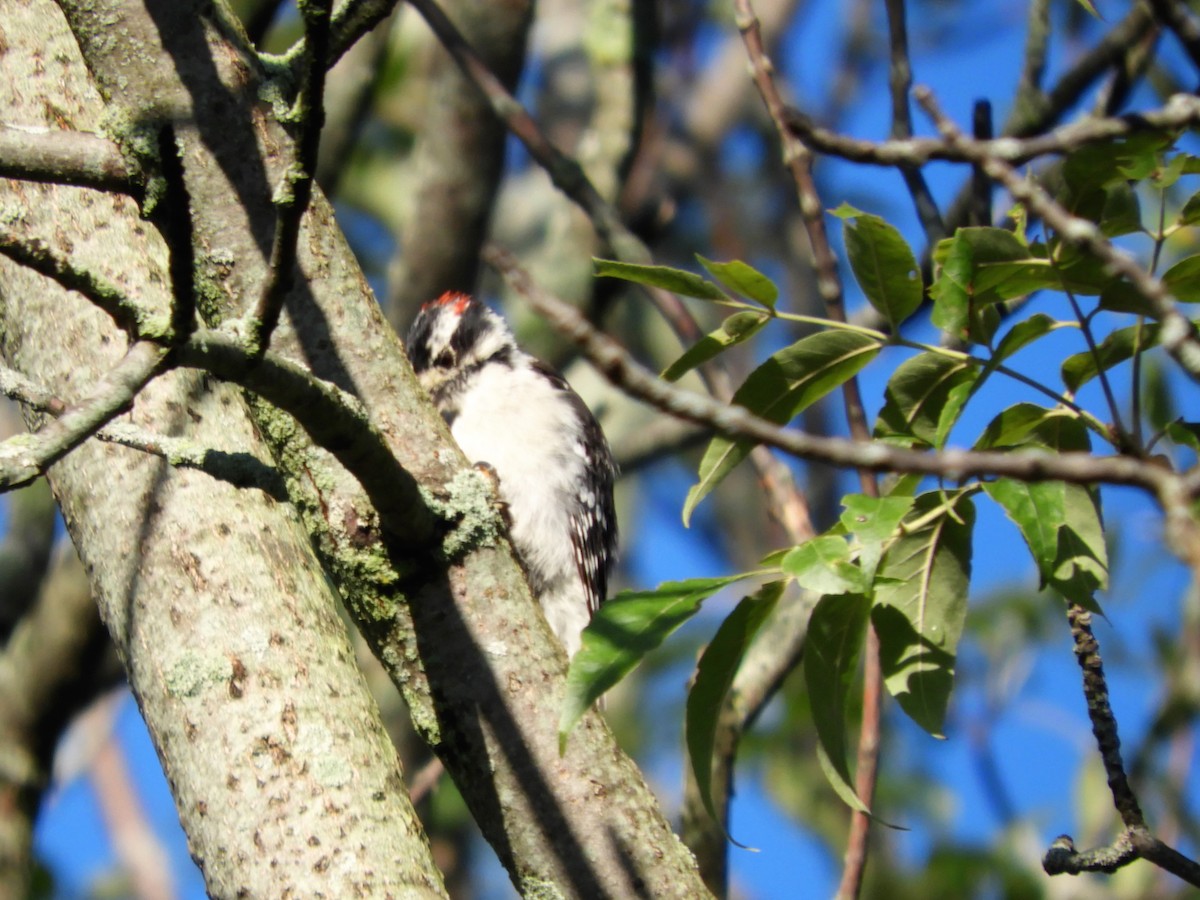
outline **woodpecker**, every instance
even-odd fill
[[[553,631],[570,656],[580,647],[580,633],[607,595],[607,581],[616,554],[617,532],[613,495],[616,467],[602,429],[588,407],[557,372],[519,348],[506,322],[484,304],[461,292],[449,292],[423,306],[410,329],[405,345],[411,364],[467,458],[490,469],[497,478],[500,497],[507,507],[512,541],[534,593]]]

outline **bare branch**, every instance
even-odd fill
[[[1004,161],[981,153],[941,111],[928,88],[922,86],[915,89],[914,94],[948,141],[981,165],[989,175],[1004,185],[1013,197],[1054,229],[1063,241],[1085,248],[1101,260],[1114,272],[1123,276],[1149,301],[1162,325],[1161,344],[1194,380],[1200,381],[1200,338],[1193,323],[1175,307],[1162,281],[1141,267],[1131,255],[1113,245],[1094,223],[1072,215],[1052,198],[1040,185],[1023,177]]]
[[[1091,629],[1091,613],[1074,603],[1067,610],[1076,655],[1083,674],[1083,685],[1089,716],[1114,802],[1124,827],[1117,840],[1108,846],[1077,852],[1072,839],[1065,834],[1057,838],[1044,856],[1043,868],[1050,875],[1090,871],[1113,872],[1139,858],[1147,859],[1194,886],[1200,886],[1200,864],[1184,856],[1153,836],[1147,826],[1140,806],[1126,775],[1121,753],[1116,720],[1112,712],[1098,644]]]
[[[886,0],[891,54],[889,85],[891,90],[892,110],[891,139],[906,140],[912,137],[912,123],[909,105],[909,92],[912,82],[911,64],[909,60],[905,0]],[[925,234],[927,243],[932,246],[945,235],[945,231],[940,212],[918,167],[910,162],[899,166]]]
[[[301,222],[311,199],[324,116],[323,99],[326,69],[322,62],[329,52],[331,0],[300,0],[299,7],[305,26],[305,73],[295,112],[300,135],[295,144],[293,161],[285,173],[275,199],[276,221],[268,272],[248,329],[249,348],[259,356],[267,350],[285,300],[294,283],[297,264],[297,243]]]
[[[1196,69],[1200,71],[1200,25],[1189,15],[1186,5],[1168,0],[1149,0],[1149,4],[1154,12],[1155,18],[1167,26],[1175,35],[1184,48]]]
[[[139,176],[129,168],[117,145],[101,135],[75,131],[67,131],[0,125],[0,176],[40,182],[83,186],[113,192],[140,195]]]
[[[32,435],[19,435],[0,444],[0,490],[14,488],[28,483],[45,472],[48,467],[90,436],[100,427],[128,407],[140,389],[163,369],[168,350],[147,341],[140,341],[131,346],[125,357],[98,385],[89,397],[67,408],[60,417]]]
[[[874,142],[845,136],[819,126],[803,113],[789,108],[785,115],[786,126],[814,150],[855,162],[881,166],[921,165],[934,160],[968,163],[983,155],[1017,165],[1045,155],[1064,154],[1086,145],[1132,134],[1157,130],[1176,131],[1200,125],[1200,97],[1187,94],[1176,94],[1159,110],[1106,118],[1086,118],[1043,134],[1030,137],[1003,137],[982,141],[967,138],[952,144],[941,138],[912,138]]]
[[[973,478],[1007,477],[1022,481],[1060,480],[1080,484],[1104,483],[1136,486],[1154,495],[1182,493],[1185,483],[1181,477],[1154,463],[1118,455],[1097,456],[1081,452],[1054,453],[1034,451],[1016,453],[951,449],[931,454],[879,443],[815,435],[774,425],[737,406],[730,406],[665,382],[630,356],[621,346],[586,321],[574,308],[531,283],[511,256],[493,246],[484,252],[489,260],[558,333],[578,347],[582,354],[617,387],[634,397],[676,417],[709,427],[722,434],[772,446],[799,458],[821,461],[840,467],[928,475],[952,482]]]

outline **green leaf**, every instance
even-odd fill
[[[885,316],[894,330],[920,306],[924,291],[919,267],[913,252],[898,230],[880,217],[852,209],[843,204],[834,214],[842,218],[847,255],[855,278],[871,305]]]
[[[971,249],[967,241],[959,239],[957,235],[939,242],[934,252],[935,272],[930,294],[933,304],[931,320],[935,326],[952,335],[959,337],[965,336],[970,316],[971,290],[973,265]]]
[[[567,690],[559,723],[560,753],[565,747],[567,737],[584,712],[603,694],[627,675],[647,653],[658,647],[667,636],[698,611],[703,601],[721,589],[748,576],[737,575],[665,583],[652,591],[627,591],[601,605],[582,634],[582,646],[571,660],[567,678]]]
[[[1192,194],[1184,204],[1179,213],[1177,221],[1178,225],[1194,225],[1200,222],[1200,192]]]
[[[879,352],[880,346],[873,338],[849,331],[825,331],[806,337],[773,355],[750,374],[731,401],[774,423],[783,424],[853,376]],[[699,481],[689,492],[683,508],[683,522],[688,525],[694,508],[753,448],[755,442],[745,439],[734,439],[718,435],[708,446],[699,467]]]
[[[714,358],[728,348],[749,340],[769,321],[770,317],[764,313],[745,310],[733,314],[724,320],[721,326],[698,341],[686,351],[661,374],[666,381],[676,381],[690,370]]]
[[[1057,321],[1042,313],[1035,313],[1030,317],[1015,324],[999,342],[989,362],[989,366],[999,365],[1036,340],[1055,329]]]
[[[1178,445],[1188,447],[1200,455],[1200,423],[1177,421],[1167,425],[1165,430],[1168,437]]]
[[[1125,312],[1154,318],[1157,314],[1156,309],[1144,295],[1127,281],[1114,279],[1103,288],[1099,295],[1099,306],[1103,309],[1118,312]]]
[[[1048,409],[1029,403],[1019,403],[1003,411],[994,418],[977,441],[974,448],[978,450],[1009,449],[1016,447],[1036,448],[1050,450],[1068,450],[1085,452],[1091,448],[1086,429],[1080,422],[1076,413],[1064,408]]]
[[[1169,268],[1162,277],[1164,285],[1178,301],[1186,303],[1200,302],[1200,255],[1195,255],[1180,260]]]
[[[803,662],[806,690],[818,736],[821,765],[832,787],[849,806],[864,813],[869,811],[855,791],[849,768],[846,726],[847,702],[855,677],[868,619],[869,603],[864,597],[853,595],[824,596],[817,604],[809,621]]]
[[[738,260],[722,263],[709,260],[697,253],[697,259],[706,270],[719,282],[731,291],[759,303],[768,309],[774,310],[778,297],[778,290],[775,284],[766,276],[749,265]]]
[[[1107,551],[1097,494],[1083,486],[1056,482],[1023,483],[1005,478],[983,484],[986,494],[998,503],[1021,532],[1038,567],[1041,584],[1055,588],[1069,601],[1097,611],[1094,592],[1107,586]],[[1021,404],[1002,413],[989,427],[976,448],[1009,447],[1084,452],[1091,448],[1087,430],[1074,414],[1062,409],[1045,410],[1029,404]]]
[[[974,506],[964,492],[949,493],[937,491],[918,496],[907,521],[930,519],[902,536],[889,547],[880,566],[871,618],[879,638],[881,663],[886,687],[910,717],[934,736],[940,738],[953,682],[957,646],[965,619],[970,570]],[[929,516],[941,507],[942,514]]]
[[[900,524],[915,502],[913,497],[893,494],[885,497],[872,497],[862,494],[846,495],[842,501],[844,508],[839,520],[843,527],[857,539],[859,546],[859,562],[866,584],[872,584],[886,542],[892,538]]]
[[[635,283],[658,287],[680,295],[709,300],[724,300],[728,298],[719,288],[697,274],[665,266],[632,264],[616,261],[593,258],[596,277],[612,277]]]
[[[704,807],[732,843],[745,847],[730,837],[717,813],[712,795],[712,762],[716,733],[725,697],[752,639],[775,607],[787,582],[775,581],[763,585],[755,594],[745,597],[724,621],[700,658],[694,682],[686,700],[685,739],[697,787]]]
[[[1061,365],[1061,377],[1068,391],[1074,393],[1100,373],[1132,358],[1136,350],[1140,352],[1158,343],[1160,327],[1157,323],[1143,323],[1112,331],[1096,348],[1096,352],[1085,351],[1069,356]]]
[[[970,336],[975,342],[986,343],[988,335],[973,318],[981,315],[986,307],[1040,290],[1059,287],[1060,277],[1046,258],[1036,256],[1020,237],[1006,229],[991,227],[960,228],[952,237],[939,242],[934,251],[935,280],[929,292],[934,301],[933,323],[943,330],[958,337]]]
[[[876,437],[903,443],[917,443],[939,448],[939,433],[943,431],[942,412],[956,386],[976,383],[979,371],[969,363],[932,352],[926,352],[905,361],[898,367],[889,381],[885,393],[885,404],[875,425]]]
[[[865,589],[862,570],[850,561],[850,547],[844,538],[831,535],[822,535],[813,538],[791,550],[781,561],[781,570],[793,578],[801,587],[819,594],[852,593],[862,593]]]
[[[1086,487],[1060,482],[1021,483],[1007,478],[984,483],[984,490],[1006,513],[1022,533],[1038,567],[1041,585],[1055,588],[1070,602],[1096,611],[1094,593],[1107,586],[1107,557],[1103,529],[1096,500]]]

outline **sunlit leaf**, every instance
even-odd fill
[[[781,561],[781,570],[793,578],[801,587],[819,594],[829,594],[854,592],[861,593],[865,590],[862,570],[850,561],[850,547],[843,537],[821,534],[792,549]]]
[[[721,326],[698,341],[686,351],[661,374],[664,380],[675,381],[694,368],[714,358],[728,348],[744,342],[754,336],[771,318],[766,314],[746,310],[735,313],[724,320]]]
[[[827,331],[808,336],[773,355],[750,374],[732,398],[733,402],[774,423],[783,424],[853,376],[879,352],[880,346],[873,338],[849,331]],[[686,526],[697,504],[748,454],[755,444],[749,440],[717,436],[709,445],[699,466],[699,481],[689,492],[684,505],[683,520]]]
[[[786,582],[777,581],[765,584],[754,594],[743,599],[721,625],[699,660],[693,685],[689,692],[686,705],[685,738],[696,783],[703,805],[713,819],[725,830],[715,808],[712,793],[712,762],[716,733],[724,700],[751,641],[778,602]],[[726,837],[736,843],[726,832]]]
[[[746,263],[738,260],[727,262],[715,262],[697,254],[697,259],[706,270],[718,281],[733,292],[759,303],[769,309],[774,309],[778,296],[778,288],[769,278]]]
[[[660,645],[664,638],[699,610],[703,601],[721,589],[742,579],[744,574],[666,583],[651,591],[627,591],[601,605],[582,634],[582,646],[571,660],[567,678],[567,690],[559,724],[560,751],[564,748],[568,735],[585,711],[601,696],[630,672],[646,654]]]
[[[1200,423],[1179,421],[1170,423],[1165,429],[1168,437],[1177,444],[1188,447],[1200,455]]]
[[[844,507],[839,520],[845,529],[857,539],[859,546],[859,563],[867,585],[872,582],[886,542],[893,537],[900,523],[912,508],[915,498],[911,496],[893,494],[882,497],[872,497],[862,494],[845,495],[842,502]]]
[[[832,595],[823,597],[817,604],[809,621],[803,664],[806,688],[818,737],[822,768],[835,791],[850,807],[865,812],[869,811],[855,791],[849,767],[846,727],[847,702],[854,681],[869,614],[869,602],[860,595]]]
[[[665,266],[632,264],[617,261],[593,258],[596,277],[611,277],[635,283],[658,287],[682,295],[701,299],[716,300],[728,299],[718,287],[697,274]]]
[[[884,315],[894,330],[920,306],[924,291],[919,267],[911,249],[898,230],[878,216],[865,213],[844,204],[833,213],[842,218],[847,256],[856,279],[871,305]]]
[[[931,492],[918,497],[907,521],[924,523],[907,532],[888,548],[880,565],[871,620],[879,637],[881,663],[887,689],[911,718],[935,737],[940,737],[953,683],[957,647],[965,620],[971,563],[974,506],[964,492]],[[940,508],[940,515],[929,515]]]

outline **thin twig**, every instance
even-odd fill
[[[1150,832],[1137,799],[1129,783],[1122,760],[1116,720],[1112,712],[1098,644],[1091,628],[1091,613],[1076,604],[1068,606],[1068,616],[1076,655],[1083,673],[1083,682],[1089,717],[1116,808],[1124,826],[1123,831],[1111,845],[1083,851],[1077,851],[1071,836],[1061,835],[1055,840],[1043,858],[1043,868],[1049,874],[1076,874],[1088,871],[1113,872],[1139,858],[1146,859],[1194,886],[1200,886],[1200,865],[1167,845]]]
[[[102,426],[131,405],[139,390],[165,367],[168,349],[148,341],[141,341],[132,345],[124,358],[101,381],[87,398],[66,408],[58,418],[48,423],[36,433],[16,436],[0,444],[0,489],[9,490],[28,483],[45,472],[47,468],[92,435]]]
[[[1200,71],[1200,26],[1188,13],[1185,5],[1174,0],[1148,0],[1156,18],[1170,29],[1182,45],[1195,67]]]
[[[1101,118],[1086,118],[1058,128],[1050,132],[1027,137],[1006,136],[983,141],[966,139],[966,143],[951,144],[942,138],[922,137],[876,141],[853,138],[821,127],[800,111],[788,108],[785,113],[786,126],[813,150],[854,162],[889,167],[905,165],[918,166],[934,161],[969,163],[980,156],[988,156],[1017,166],[1045,155],[1061,155],[1091,144],[1148,131],[1177,131],[1200,125],[1200,97],[1186,94],[1175,94],[1161,108],[1135,114]]]
[[[886,0],[891,54],[889,83],[891,92],[892,110],[891,139],[903,141],[912,137],[912,123],[909,102],[912,74],[908,47],[905,0]],[[920,169],[912,163],[901,163],[899,168],[909,192],[929,245],[934,246],[945,234],[941,214]]]
[[[787,127],[785,106],[773,76],[773,67],[766,54],[759,23],[749,0],[733,0],[737,23],[745,44],[752,74],[782,144],[784,161],[796,185],[799,206],[815,264],[817,289],[830,319],[842,323],[846,321],[844,296],[836,259],[831,249],[825,227],[823,206],[813,177],[811,152]],[[856,792],[868,809],[873,801],[878,758],[882,679],[877,641],[868,639],[864,665],[864,700],[858,748]],[[839,897],[857,898],[866,860],[870,819],[866,814],[854,811]],[[870,436],[857,379],[853,375],[840,386],[850,433],[857,445],[868,444]],[[861,491],[872,498],[879,495],[878,483],[870,467],[857,467]]]
[[[297,263],[297,244],[302,219],[310,204],[324,118],[323,98],[326,68],[321,62],[328,54],[332,0],[300,0],[299,7],[305,26],[306,67],[303,85],[295,108],[300,134],[295,147],[295,157],[285,173],[275,201],[276,225],[267,277],[248,329],[248,346],[259,356],[268,349],[286,297],[294,285]]]
[[[307,36],[296,43],[280,61],[289,69],[292,82],[298,82],[304,77],[308,59],[314,57],[325,61],[324,70],[332,68],[345,53],[364,36],[387,18],[398,4],[400,0],[350,0],[339,6],[330,19],[329,36],[325,51],[321,55],[310,54]]]

